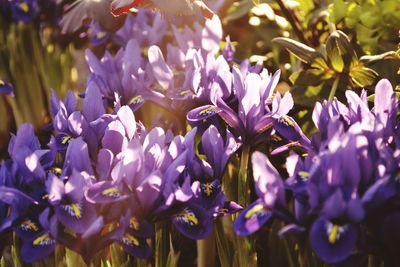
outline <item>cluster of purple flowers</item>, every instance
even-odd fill
[[[271,155],[290,152],[286,163],[288,178],[284,180],[263,152],[256,151],[251,156],[256,199],[239,214],[234,224],[234,231],[239,235],[247,236],[257,231],[272,218],[279,218],[287,224],[279,233],[308,234],[311,246],[316,255],[326,262],[335,263],[364,259],[367,254],[376,254],[395,264],[400,262],[395,246],[400,237],[391,235],[400,219],[398,192],[398,175],[400,156],[396,97],[388,81],[381,80],[376,87],[374,108],[370,111],[365,90],[360,96],[351,91],[347,91],[348,106],[336,100],[316,105],[312,118],[320,132],[309,141],[293,118],[288,115],[294,104],[291,94],[287,91],[283,96],[275,90],[281,72],[270,73],[259,64],[251,65],[247,60],[238,64],[234,57],[234,49],[228,37],[224,50],[220,51],[223,30],[217,16],[205,22],[205,26],[184,27],[170,26],[150,11],[141,10],[137,15],[128,16],[123,27],[115,33],[105,34],[93,23],[94,42],[100,43],[109,37],[122,48],[114,55],[108,52],[99,60],[90,49],[85,52],[90,71],[81,109],[71,91],[63,101],[53,92],[50,108],[54,133],[47,147],[43,149],[29,124],[22,125],[9,144],[9,159],[0,163],[0,235],[13,231],[22,241],[21,254],[24,261],[34,262],[51,254],[58,243],[80,253],[87,262],[97,252],[113,243],[119,244],[133,257],[148,258],[153,252],[146,239],[153,237],[156,222],[168,222],[180,233],[192,239],[203,239],[211,233],[213,218],[239,212],[244,204],[229,200],[223,191],[225,170],[231,156],[241,150],[253,151],[262,148]],[[157,105],[176,116],[171,121],[160,115],[152,119],[155,126],[149,130],[137,119],[144,115],[146,102]],[[165,47],[162,40],[173,39]]]
[[[54,19],[54,16],[60,15],[60,9],[54,0],[0,0],[0,13],[5,21],[20,22],[29,23],[35,20],[36,17],[42,13],[47,13],[48,17]]]
[[[9,144],[10,160],[3,162],[0,169],[1,231],[13,230],[23,241],[21,255],[26,262],[33,262],[52,253],[57,243],[81,253],[85,260],[112,242],[118,242],[130,255],[146,258],[152,253],[145,239],[153,234],[152,223],[169,220],[179,232],[193,239],[203,239],[211,233],[212,218],[237,211],[241,208],[236,203],[227,201],[221,189],[221,177],[230,155],[239,147],[229,130],[225,132],[223,138],[213,125],[203,133],[201,149],[207,160],[199,158],[195,150],[196,127],[184,136],[174,136],[172,132],[156,127],[148,132],[141,123],[137,122],[130,106],[122,106],[115,109],[112,114],[106,114],[101,94],[96,87],[87,87],[82,113],[75,110],[76,100],[70,92],[62,102],[54,92],[50,106],[57,135],[52,137],[48,149],[42,149],[30,125],[22,125]]]
[[[400,160],[400,135],[397,117],[398,101],[389,81],[383,79],[376,85],[374,106],[370,111],[365,90],[359,96],[353,91],[346,91],[348,106],[335,99],[331,102],[317,103],[313,113],[313,120],[319,131],[318,135],[314,136],[306,154],[291,153],[287,158],[286,165],[289,178],[284,181],[263,153],[257,152],[252,156],[253,173],[258,199],[241,213],[235,224],[235,231],[241,235],[248,235],[256,231],[274,216],[283,220],[287,225],[279,231],[281,235],[292,233],[301,236],[307,233],[311,247],[318,257],[330,264],[350,264],[347,266],[359,266],[367,261],[367,255],[374,255],[382,259],[391,266],[397,266],[400,262],[397,251],[399,214],[399,188],[398,183]],[[293,193],[290,199],[285,199],[285,189]]]
[[[70,91],[63,101],[53,92],[50,108],[54,131],[47,148],[42,148],[31,126],[27,124],[20,127],[17,134],[10,140],[9,151],[10,159],[2,162],[0,172],[0,233],[14,231],[23,241],[21,255],[25,262],[34,262],[52,253],[58,243],[80,253],[84,259],[89,259],[96,252],[112,243],[118,243],[131,255],[145,258],[151,256],[151,249],[145,239],[153,235],[154,223],[167,220],[182,234],[193,239],[203,239],[211,233],[213,218],[241,210],[239,205],[227,199],[222,189],[224,172],[230,156],[242,145],[265,143],[262,137],[272,133],[274,128],[292,141],[310,142],[299,133],[297,124],[285,114],[294,106],[289,92],[282,98],[273,92],[279,78],[279,72],[272,76],[260,65],[252,66],[246,61],[238,67],[233,66],[233,48],[229,42],[222,55],[217,56],[222,35],[221,23],[217,17],[207,22],[205,28],[198,25],[193,28],[172,28],[176,42],[167,46],[165,56],[160,47],[155,45],[161,38],[157,35],[166,30],[157,15],[153,15],[148,32],[143,31],[147,24],[140,25],[142,35],[134,39],[124,40],[125,31],[134,31],[143,20],[127,18],[126,25],[113,36],[121,41],[122,48],[113,56],[107,52],[100,61],[89,49],[85,53],[91,72],[84,97],[82,110],[78,111],[74,94]],[[194,127],[184,136],[156,127],[147,132],[142,123],[135,120],[134,112],[138,111],[146,100],[172,111],[184,120],[187,115]],[[148,11],[141,11],[138,16],[149,16]],[[231,126],[232,133],[224,122]]]

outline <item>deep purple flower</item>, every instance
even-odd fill
[[[95,46],[99,46],[104,44],[107,43],[111,36],[112,35],[108,32],[104,31],[98,23],[94,22],[89,25],[88,33],[90,40],[91,43]]]
[[[11,83],[4,81],[0,79],[0,93],[3,94],[7,95],[14,96],[14,89],[12,85],[11,84]]]
[[[31,263],[36,262],[45,257],[49,256],[54,250],[57,244],[56,238],[57,234],[56,218],[53,216],[49,217],[49,209],[45,209],[39,216],[38,223],[30,221],[24,221],[22,225],[26,228],[33,228],[37,229],[37,233],[33,234],[29,237],[23,239],[23,244],[20,251],[23,261],[27,263]]]
[[[253,173],[258,199],[243,210],[235,221],[234,224],[234,231],[241,236],[247,236],[259,230],[267,221],[271,219],[274,214],[275,210],[285,205],[284,187],[283,182],[279,174],[269,161],[265,155],[260,152],[254,152],[252,156]]]
[[[74,171],[67,181],[65,182],[55,175],[50,173],[46,185],[49,196],[49,203],[54,206],[58,222],[59,221],[65,226],[77,233],[84,233],[95,220],[96,218],[96,212],[93,206],[84,199],[84,191],[88,182],[86,177],[78,172]]]
[[[18,21],[21,21],[27,23],[31,22],[34,18],[38,12],[38,9],[37,0],[12,0],[10,1],[11,7],[11,9],[13,13],[13,18]]]
[[[357,240],[357,227],[353,224],[339,224],[326,219],[321,218],[316,220],[312,227],[310,231],[310,240],[311,246],[315,253],[324,261],[328,263],[333,264],[341,262],[348,258],[352,252],[355,247]]]
[[[294,193],[294,210],[296,222],[281,232],[304,232],[310,228],[309,239],[313,250],[323,261],[334,264],[350,262],[356,250],[356,244],[361,244],[361,249],[357,247],[358,255],[362,256],[371,253],[382,253],[375,241],[384,231],[382,227],[385,223],[385,218],[390,218],[393,212],[388,208],[399,204],[397,195],[400,188],[397,181],[400,160],[397,115],[398,103],[395,94],[388,80],[382,80],[376,85],[374,109],[369,109],[365,90],[359,96],[350,90],[346,92],[348,106],[335,99],[331,102],[316,105],[313,115],[313,119],[320,132],[320,136],[313,137],[313,148],[308,150],[308,155],[296,156],[292,155],[287,161],[288,172],[290,177],[286,180],[286,187]],[[397,260],[395,256],[388,253],[387,258],[388,262]]]

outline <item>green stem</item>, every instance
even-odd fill
[[[168,257],[169,251],[169,231],[168,226],[166,222],[161,222],[156,225],[157,229],[156,238],[156,252],[155,256],[156,258],[156,262],[155,266],[158,267],[163,267],[167,266]]]
[[[291,248],[289,247],[289,243],[286,236],[282,237],[285,249],[288,259],[289,267],[293,267],[295,266],[294,263],[291,251]]]
[[[243,144],[242,151],[240,165],[238,184],[238,201],[241,206],[246,207],[249,203],[250,197],[249,199],[250,191],[248,177],[248,166],[250,154],[250,146],[244,145]]]
[[[340,78],[340,76],[337,76],[335,79],[330,92],[328,99],[328,101],[332,101],[334,98],[339,84]]]
[[[215,265],[216,248],[215,247],[215,237],[213,232],[210,236],[204,239],[200,240],[197,241],[197,266],[200,267],[214,267]]]
[[[225,234],[224,228],[223,225],[223,218],[217,218],[217,219],[214,223],[215,235],[216,243],[221,266],[222,267],[228,267],[232,266],[232,256],[231,258],[232,253],[230,250],[227,238]]]

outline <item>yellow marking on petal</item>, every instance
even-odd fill
[[[286,123],[287,124],[292,127],[294,126],[294,123],[286,116],[284,116],[283,119]]]
[[[102,32],[98,32],[96,35],[96,38],[99,39],[101,39],[106,36],[106,33],[101,31]]]
[[[35,232],[39,230],[39,228],[35,223],[30,220],[26,220],[21,223],[21,228],[24,230],[30,230],[35,231]]]
[[[67,137],[63,137],[61,143],[64,145],[68,143],[71,139],[71,137],[69,136],[65,136]]]
[[[187,95],[191,93],[191,90],[186,90],[179,92],[180,93],[178,94],[182,96]]]
[[[108,188],[102,191],[102,195],[107,196],[113,198],[117,198],[121,196],[121,194],[118,188],[114,187],[110,187],[112,188]]]
[[[304,177],[309,177],[310,173],[309,175],[309,172],[303,171],[299,171],[298,174],[299,176]]]
[[[245,217],[247,219],[251,218],[253,215],[265,210],[264,206],[261,204],[257,204],[259,205],[256,205],[246,212]]]
[[[204,188],[205,192],[208,197],[211,196],[212,192],[212,188],[211,184],[207,182],[207,183],[204,184]]]
[[[130,227],[135,230],[139,230],[139,227],[140,225],[138,221],[135,217],[132,217],[130,220]]]
[[[62,171],[62,169],[58,167],[53,167],[52,170],[55,174],[60,175],[61,175]]]
[[[193,225],[198,225],[199,223],[198,219],[196,217],[193,213],[189,212],[182,212],[177,215],[177,217],[181,217],[184,221],[188,222]]]
[[[142,102],[143,102],[143,97],[140,95],[134,97],[130,100],[129,104],[136,104]]]
[[[37,246],[38,245],[49,245],[53,243],[54,242],[53,238],[52,240],[48,234],[43,234],[45,235],[42,235],[38,237],[34,240],[32,244]]]
[[[329,231],[328,240],[330,244],[334,244],[336,242],[339,237],[338,235],[340,234],[339,228],[341,227],[337,226],[339,225],[333,224]]]
[[[81,210],[80,206],[78,204],[74,204],[74,203],[70,205],[72,208],[74,212],[75,216],[75,217],[80,218],[82,217]]]
[[[77,203],[74,203],[70,204],[61,206],[63,207],[63,208],[69,215],[78,219],[82,218],[82,213],[81,208],[82,210],[81,204]]]
[[[209,107],[199,112],[199,115],[203,115],[213,113],[217,110],[215,107]]]
[[[42,200],[46,200],[50,197],[48,196],[50,195],[46,194],[42,196]]]
[[[129,234],[124,234],[126,235],[122,238],[122,242],[127,245],[130,245],[139,246],[139,242],[133,235]]]
[[[28,4],[24,2],[23,2],[19,4],[19,7],[23,12],[28,13],[30,9]]]

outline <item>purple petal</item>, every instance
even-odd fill
[[[95,204],[96,203],[112,203],[114,202],[123,200],[127,198],[127,196],[124,196],[120,188],[115,184],[111,182],[107,181],[102,181],[97,183],[90,185],[85,194],[86,199],[91,203]]]
[[[33,263],[39,261],[39,260],[48,256],[53,252],[56,246],[56,240],[50,236],[49,232],[45,231],[40,233],[35,236],[30,240],[25,241],[22,246],[20,251],[23,261],[27,263]]]
[[[93,82],[89,82],[85,95],[84,101],[83,114],[86,118],[88,122],[94,121],[99,118],[100,118],[101,115],[105,114],[105,109],[103,103],[102,96],[98,88],[97,87]]]
[[[347,224],[341,225],[335,224],[328,220],[321,218],[319,218],[313,225],[310,231],[309,237],[312,248],[318,257],[319,257],[324,261],[330,264],[334,264],[343,261],[349,257],[355,247],[357,240],[357,231],[356,227],[352,224]]]
[[[206,105],[190,110],[187,115],[187,119],[189,122],[193,122],[202,121],[214,116],[220,112],[220,109],[217,107],[213,105]]]
[[[159,47],[157,46],[151,46],[148,50],[148,56],[149,62],[152,68],[153,73],[158,82],[164,89],[168,89],[173,79],[173,75],[172,71],[169,67],[165,62],[163,55]]]
[[[284,187],[283,182],[278,172],[263,153],[257,151],[253,153],[252,157],[253,175],[256,186],[256,191],[259,197],[263,198],[265,202],[269,207],[273,207],[278,200],[280,203],[284,203]]]
[[[234,222],[233,226],[235,233],[241,236],[247,236],[252,234],[259,230],[272,216],[272,211],[268,209],[264,206],[263,201],[260,199],[251,204],[242,211]]]
[[[172,217],[172,222],[179,232],[189,238],[197,240],[205,238],[210,235],[212,231],[211,222],[211,216],[204,209],[199,206],[192,204],[179,212]]]

